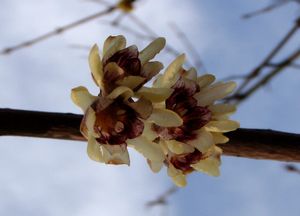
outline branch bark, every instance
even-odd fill
[[[85,139],[80,133],[79,128],[82,117],[82,115],[67,113],[62,113],[42,112],[21,110],[9,109],[0,109],[0,136],[22,136],[43,138],[62,139],[70,140],[85,141]],[[230,138],[229,143],[220,145],[224,152],[224,155],[257,159],[262,159],[295,162],[300,162],[300,134],[295,134],[263,129],[239,129],[236,131],[225,134]]]

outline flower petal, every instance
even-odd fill
[[[187,185],[185,184],[187,184],[185,175],[183,174],[181,170],[177,170],[172,164],[169,164],[168,170],[168,174],[172,179],[175,184],[180,187],[183,187]]]
[[[197,99],[199,107],[200,106],[205,106],[210,105],[215,101],[221,99],[222,99],[232,92],[235,88],[236,87],[236,83],[234,82],[229,82],[225,83],[220,83],[202,90],[194,95],[194,98]]]
[[[195,81],[197,80],[197,72],[195,68],[193,67],[189,69],[184,76],[185,78]]]
[[[214,145],[214,142],[213,137],[211,133],[203,129],[202,129],[197,132],[197,138],[190,141],[188,141],[188,145],[189,144],[193,146],[199,150],[200,152],[205,153]]]
[[[235,112],[236,110],[236,106],[231,104],[215,104],[208,107],[208,108],[212,113],[214,115],[218,115],[231,114]]]
[[[103,71],[103,67],[102,62],[100,58],[98,46],[95,44],[92,48],[89,54],[88,61],[89,59],[89,64],[92,75],[95,82],[100,88],[103,88],[103,78],[104,74]]]
[[[213,135],[213,139],[215,144],[220,144],[227,143],[229,140],[229,138],[225,136],[221,133],[217,133],[213,132],[211,134]]]
[[[152,42],[145,48],[140,52],[139,57],[140,60],[142,65],[143,65],[153,58],[155,57],[155,55],[159,53],[164,47],[166,42],[164,38],[158,38]]]
[[[159,144],[149,141],[146,137],[140,136],[133,139],[129,139],[125,142],[129,145],[128,146],[132,147],[143,155],[143,156],[152,161],[157,161],[161,162],[164,161],[164,157],[165,158],[162,150]]]
[[[159,172],[161,169],[163,165],[163,161],[152,161],[148,159],[147,158],[147,162],[151,170],[155,173]]]
[[[183,121],[179,115],[171,110],[165,109],[154,108],[153,111],[153,112],[148,119],[148,120],[153,122],[158,125],[162,127],[177,127],[182,125],[183,123]]]
[[[103,50],[103,62],[104,62],[110,57],[118,51],[125,48],[126,44],[126,40],[124,36],[120,35],[116,36],[109,36],[104,43]]]
[[[173,93],[174,89],[168,88],[153,88],[143,87],[135,94],[139,97],[141,97],[141,96],[149,100],[154,103],[157,103],[165,101],[169,96]]]
[[[127,76],[125,77],[121,80],[117,81],[116,83],[121,86],[125,86],[133,90],[139,86],[144,82],[145,82],[146,79],[144,77],[136,76]]]
[[[197,84],[198,84],[200,88],[206,88],[204,87],[208,86],[215,81],[215,76],[214,76],[210,74],[206,74],[204,75],[203,75],[197,78]]]
[[[158,137],[158,135],[152,128],[152,126],[153,124],[147,121],[143,121],[144,125],[144,129],[142,135],[143,136],[147,138],[148,140],[152,141]]]
[[[191,153],[195,150],[192,146],[185,143],[180,142],[175,140],[166,140],[165,142],[169,150],[174,153],[177,154]]]
[[[125,164],[130,165],[130,163],[128,151],[126,145],[118,145],[102,144],[101,147],[103,154],[103,159],[106,164],[117,164],[115,165],[121,164]]]
[[[157,61],[153,61],[155,62],[149,62],[145,63],[142,69],[141,75],[147,79],[148,80],[152,79],[152,77],[156,76],[163,68],[163,64]]]
[[[142,97],[136,102],[128,102],[128,103],[125,101],[126,104],[134,110],[142,119],[146,119],[151,115],[153,108],[151,101],[148,100]]]
[[[96,114],[94,110],[90,107],[89,107],[85,113],[85,114],[81,123],[80,127],[80,131],[84,136],[87,140],[89,137],[90,136],[92,136],[96,138],[99,138],[99,135],[95,132],[94,127],[96,119]]]
[[[212,155],[207,158],[203,160],[201,160],[197,163],[190,166],[194,168],[194,169],[198,171],[203,172],[211,176],[219,176],[220,174],[219,166],[221,165],[220,157],[221,151],[218,147],[215,147],[213,152]]]
[[[100,162],[104,162],[100,145],[93,136],[89,136],[88,140],[87,153],[90,159],[92,159],[92,160]]]
[[[230,120],[223,120],[219,121],[211,121],[205,125],[206,130],[213,132],[227,132],[236,130],[240,126],[238,122]]]
[[[120,96],[123,96],[125,100],[134,95],[133,91],[129,88],[124,86],[120,86],[116,88],[106,97],[109,99],[115,99]]]
[[[161,81],[158,81],[159,87],[163,87],[168,88],[172,87],[176,82],[178,79],[180,75],[180,73],[179,73],[185,60],[185,55],[183,54],[179,56],[169,65],[161,78]]]
[[[82,86],[80,86],[71,90],[71,98],[73,102],[83,110],[84,113],[88,108],[97,98],[97,97],[90,94],[88,90],[84,87]]]

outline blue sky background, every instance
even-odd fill
[[[209,177],[200,173],[190,175],[188,186],[171,197],[169,207],[163,208],[145,209],[145,203],[168,189],[172,184],[165,171],[158,174],[152,174],[141,156],[131,150],[131,167],[121,166],[107,166],[90,161],[86,154],[86,143],[80,142],[14,137],[0,137],[0,215],[50,216],[71,215],[77,216],[120,215],[168,215],[181,216],[185,215],[264,216],[298,215],[300,210],[299,203],[299,176],[283,171],[282,163],[271,161],[261,161],[223,156],[222,175],[218,178]],[[167,41],[178,50],[192,57],[171,30],[167,23],[174,22],[186,33],[200,54],[208,71],[220,78],[230,75],[247,73],[264,58],[273,47],[293,25],[293,20],[300,14],[297,3],[290,3],[274,12],[245,21],[240,19],[240,15],[267,5],[270,1],[247,0],[237,1],[191,0],[187,1],[171,0],[152,1],[148,0],[140,4],[135,14],[150,25],[158,35],[166,37]],[[141,49],[148,43],[120,30],[101,24],[100,19],[30,48],[25,49],[8,56],[0,56],[0,101],[1,107],[46,111],[81,113],[70,101],[70,89],[79,85],[86,85],[95,95],[98,91],[91,79],[86,58],[88,51],[71,49],[69,44],[81,44],[89,46],[97,42],[101,46],[107,36],[113,34],[124,34],[128,39],[128,44],[138,44]],[[40,1],[34,0],[18,1],[2,0],[0,10],[0,48],[13,45],[100,10],[103,6],[93,3],[74,0],[56,1],[44,0]],[[241,104],[238,111],[233,118],[240,121],[242,127],[265,128],[300,133],[299,97],[300,87],[299,83],[300,77],[299,69],[288,69],[276,78],[247,101]],[[299,34],[291,43],[277,59],[281,59],[299,46]],[[167,53],[162,53],[157,57],[167,65],[174,57]],[[109,21],[116,15],[102,18]],[[125,19],[123,23],[132,26],[129,20]]]

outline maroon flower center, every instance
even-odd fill
[[[197,100],[192,96],[199,91],[199,86],[195,82],[191,80],[187,80],[183,78],[180,78],[173,87],[174,91],[170,97],[166,101],[166,108],[171,110],[177,113],[183,120],[182,126],[178,127],[174,127],[164,128],[153,124],[153,128],[163,139],[174,139],[178,141],[185,142],[196,138],[196,134],[195,131],[201,128],[210,121],[211,117],[211,112],[207,107],[197,106]]]
[[[183,171],[184,174],[187,174],[193,171],[194,169],[190,166],[193,164],[195,164],[201,160],[203,155],[202,154],[201,152],[196,149],[195,150],[195,151],[191,153],[187,154],[175,155],[171,157],[170,162],[175,168],[180,170]]]
[[[106,61],[105,64],[107,64],[111,62],[115,62],[119,67],[123,69],[125,74],[122,75],[124,76],[119,78],[122,78],[129,75],[136,76],[137,76],[141,74],[141,63],[138,57],[139,53],[137,47],[135,46],[130,46],[130,47],[123,49],[117,52]]]
[[[116,100],[104,109],[101,108],[101,105],[97,100],[92,106],[96,113],[96,121],[94,125],[94,129],[100,136],[100,138],[97,138],[98,143],[115,145],[125,143],[127,139],[132,139],[138,136],[143,132],[144,126],[143,121],[139,120],[137,115],[135,111],[130,107],[128,105],[124,104],[122,100]]]

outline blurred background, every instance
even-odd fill
[[[168,198],[166,205],[147,206],[148,202],[154,200],[170,188],[173,184],[163,169],[158,175],[151,172],[142,156],[131,151],[131,166],[109,166],[90,161],[86,153],[86,143],[82,142],[18,137],[0,137],[0,215],[49,216],[71,215],[76,216],[122,215],[126,216],[153,215],[168,215],[181,216],[185,215],[264,216],[299,215],[300,175],[288,172],[283,168],[284,163],[223,156],[220,177],[216,178],[199,173],[194,173],[188,177],[188,186],[177,191]],[[260,63],[292,27],[299,14],[299,1],[287,1],[281,6],[267,13],[247,19],[240,18],[245,14],[279,2],[264,0],[225,1],[205,0],[139,0],[132,14],[122,16],[119,11],[101,17],[36,45],[0,56],[0,108],[9,108],[44,111],[82,113],[70,100],[70,89],[83,84],[95,95],[98,91],[91,78],[87,61],[88,49],[96,42],[100,47],[109,35],[123,34],[127,39],[129,45],[136,44],[141,49],[151,41],[148,36],[164,36],[171,49],[160,53],[156,58],[163,62],[166,67],[175,57],[174,53],[186,53],[189,61],[188,66],[198,67],[199,74],[207,72],[214,73],[218,79],[247,74]],[[4,49],[40,35],[51,30],[105,9],[107,7],[103,2],[76,0],[28,0],[24,1],[8,0],[1,0],[0,15],[0,49]],[[300,133],[299,67],[288,67],[270,82],[240,104],[237,112],[232,118],[239,121],[244,128],[261,128]],[[300,46],[299,35],[295,35],[275,59],[282,60]],[[108,1],[111,5],[117,1]]]

